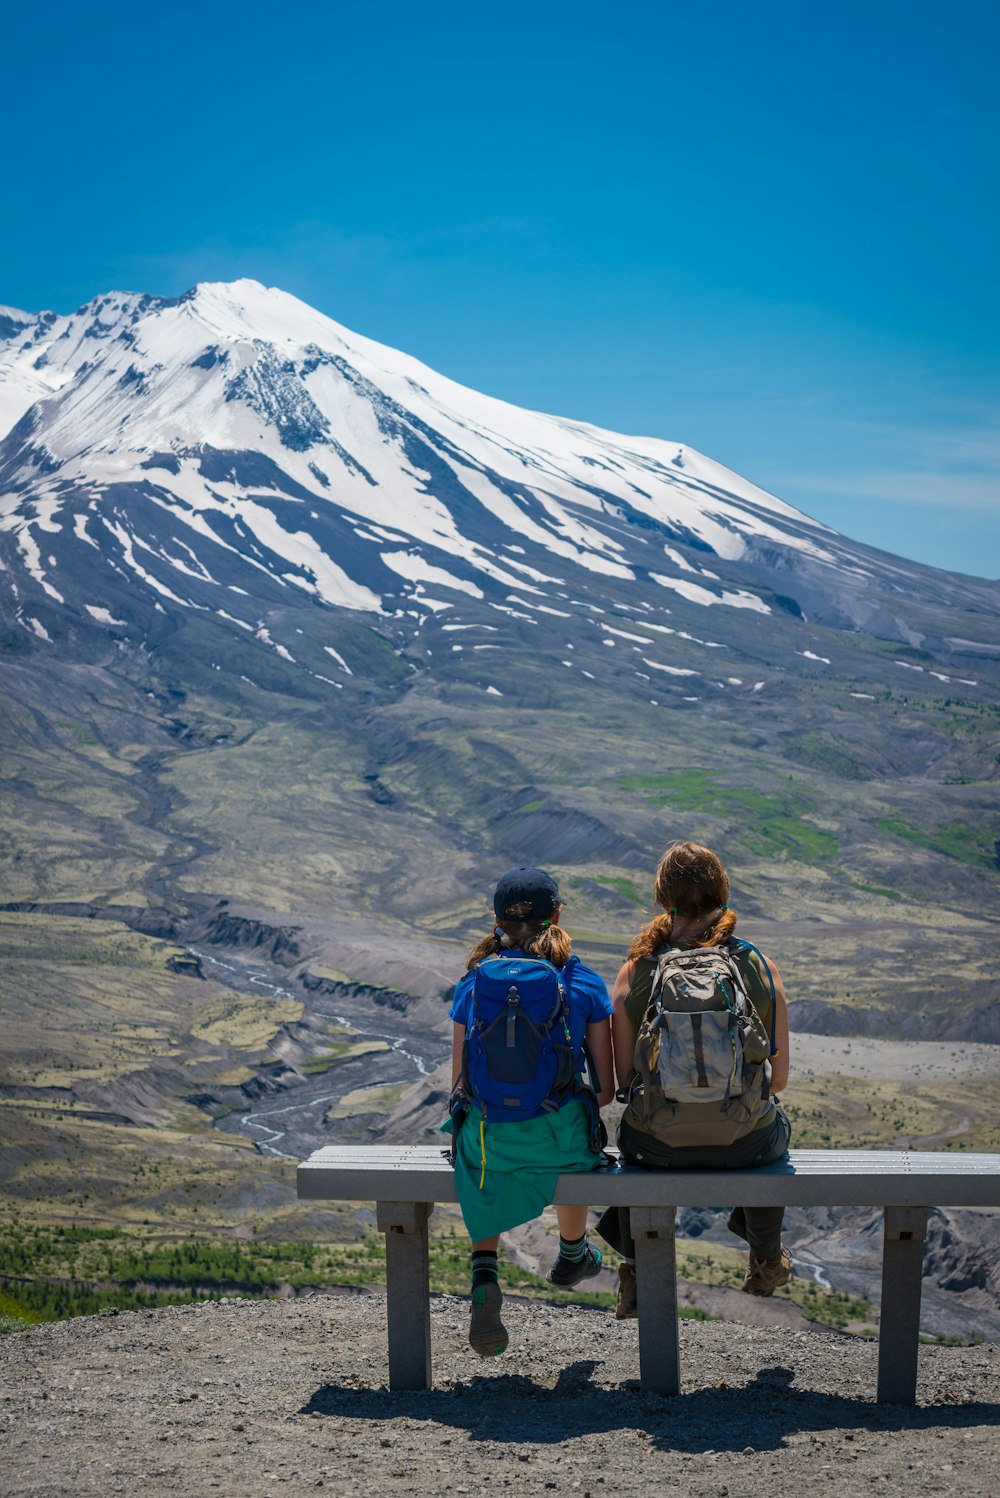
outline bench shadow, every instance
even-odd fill
[[[562,1370],[553,1388],[520,1374],[477,1375],[448,1389],[405,1392],[327,1384],[320,1386],[298,1413],[312,1416],[390,1421],[403,1416],[464,1430],[470,1438],[510,1444],[555,1445],[571,1436],[609,1433],[623,1428],[643,1430],[659,1450],[694,1453],[781,1450],[790,1436],[836,1430],[876,1433],[931,1429],[954,1430],[1000,1423],[1000,1403],[977,1401],[917,1406],[878,1405],[868,1400],[794,1388],[794,1370],[781,1365],[761,1369],[751,1381],[740,1387],[722,1385],[669,1397],[643,1393],[635,1380],[607,1389],[592,1383],[598,1361],[578,1361]]]

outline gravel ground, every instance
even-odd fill
[[[93,1317],[34,1328],[0,1338],[0,1490],[6,1498],[22,1495],[280,1495],[325,1488],[335,1495],[480,1493],[488,1487],[525,1494],[640,1495],[679,1493],[729,1498],[798,1494],[821,1482],[824,1494],[857,1496],[858,1485],[877,1482],[881,1491],[995,1496],[1000,1490],[1000,1346],[922,1348],[917,1409],[873,1405],[876,1348],[865,1341],[780,1327],[763,1330],[726,1322],[682,1323],[683,1393],[675,1400],[638,1393],[636,1324],[617,1324],[606,1311],[509,1303],[511,1347],[501,1360],[482,1363],[466,1347],[466,1305],[452,1296],[434,1299],[435,1390],[391,1395],[385,1388],[384,1301],[373,1294],[279,1302],[236,1301]]]

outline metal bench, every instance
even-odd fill
[[[799,1150],[777,1164],[741,1172],[656,1172],[627,1166],[559,1177],[555,1203],[628,1207],[636,1248],[640,1376],[642,1390],[666,1394],[679,1393],[679,1354],[674,1233],[676,1209],[682,1206],[781,1205],[790,1206],[880,1206],[885,1216],[877,1395],[878,1402],[912,1404],[915,1400],[923,1251],[929,1206],[1000,1206],[1000,1155],[896,1151]],[[372,1145],[323,1147],[297,1168],[298,1197],[308,1199],[376,1202],[378,1229],[386,1235],[389,1386],[393,1390],[431,1387],[428,1219],[435,1203],[457,1201],[452,1168],[437,1146]]]

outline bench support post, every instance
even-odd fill
[[[928,1211],[927,1207],[885,1207],[884,1212],[884,1242],[878,1367],[877,1402],[914,1405],[916,1393],[922,1266]]]
[[[635,1244],[639,1334],[640,1384],[643,1391],[669,1395],[679,1394],[680,1387],[675,1245],[676,1207],[634,1208],[629,1209],[630,1227]]]
[[[431,1351],[429,1277],[428,1220],[434,1204],[425,1202],[381,1202],[377,1202],[377,1227],[386,1236],[386,1260],[389,1382],[390,1391],[428,1389],[431,1384]]]

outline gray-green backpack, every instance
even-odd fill
[[[733,941],[723,946],[666,949],[658,955],[649,1003],[637,1035],[634,1062],[641,1084],[641,1098],[634,1093],[629,1104],[657,1139],[670,1146],[725,1145],[747,1134],[771,1107],[769,1056],[774,1053],[775,990],[766,963],[761,964],[772,985],[772,1032],[769,1037],[750,999],[735,955],[750,944]]]

